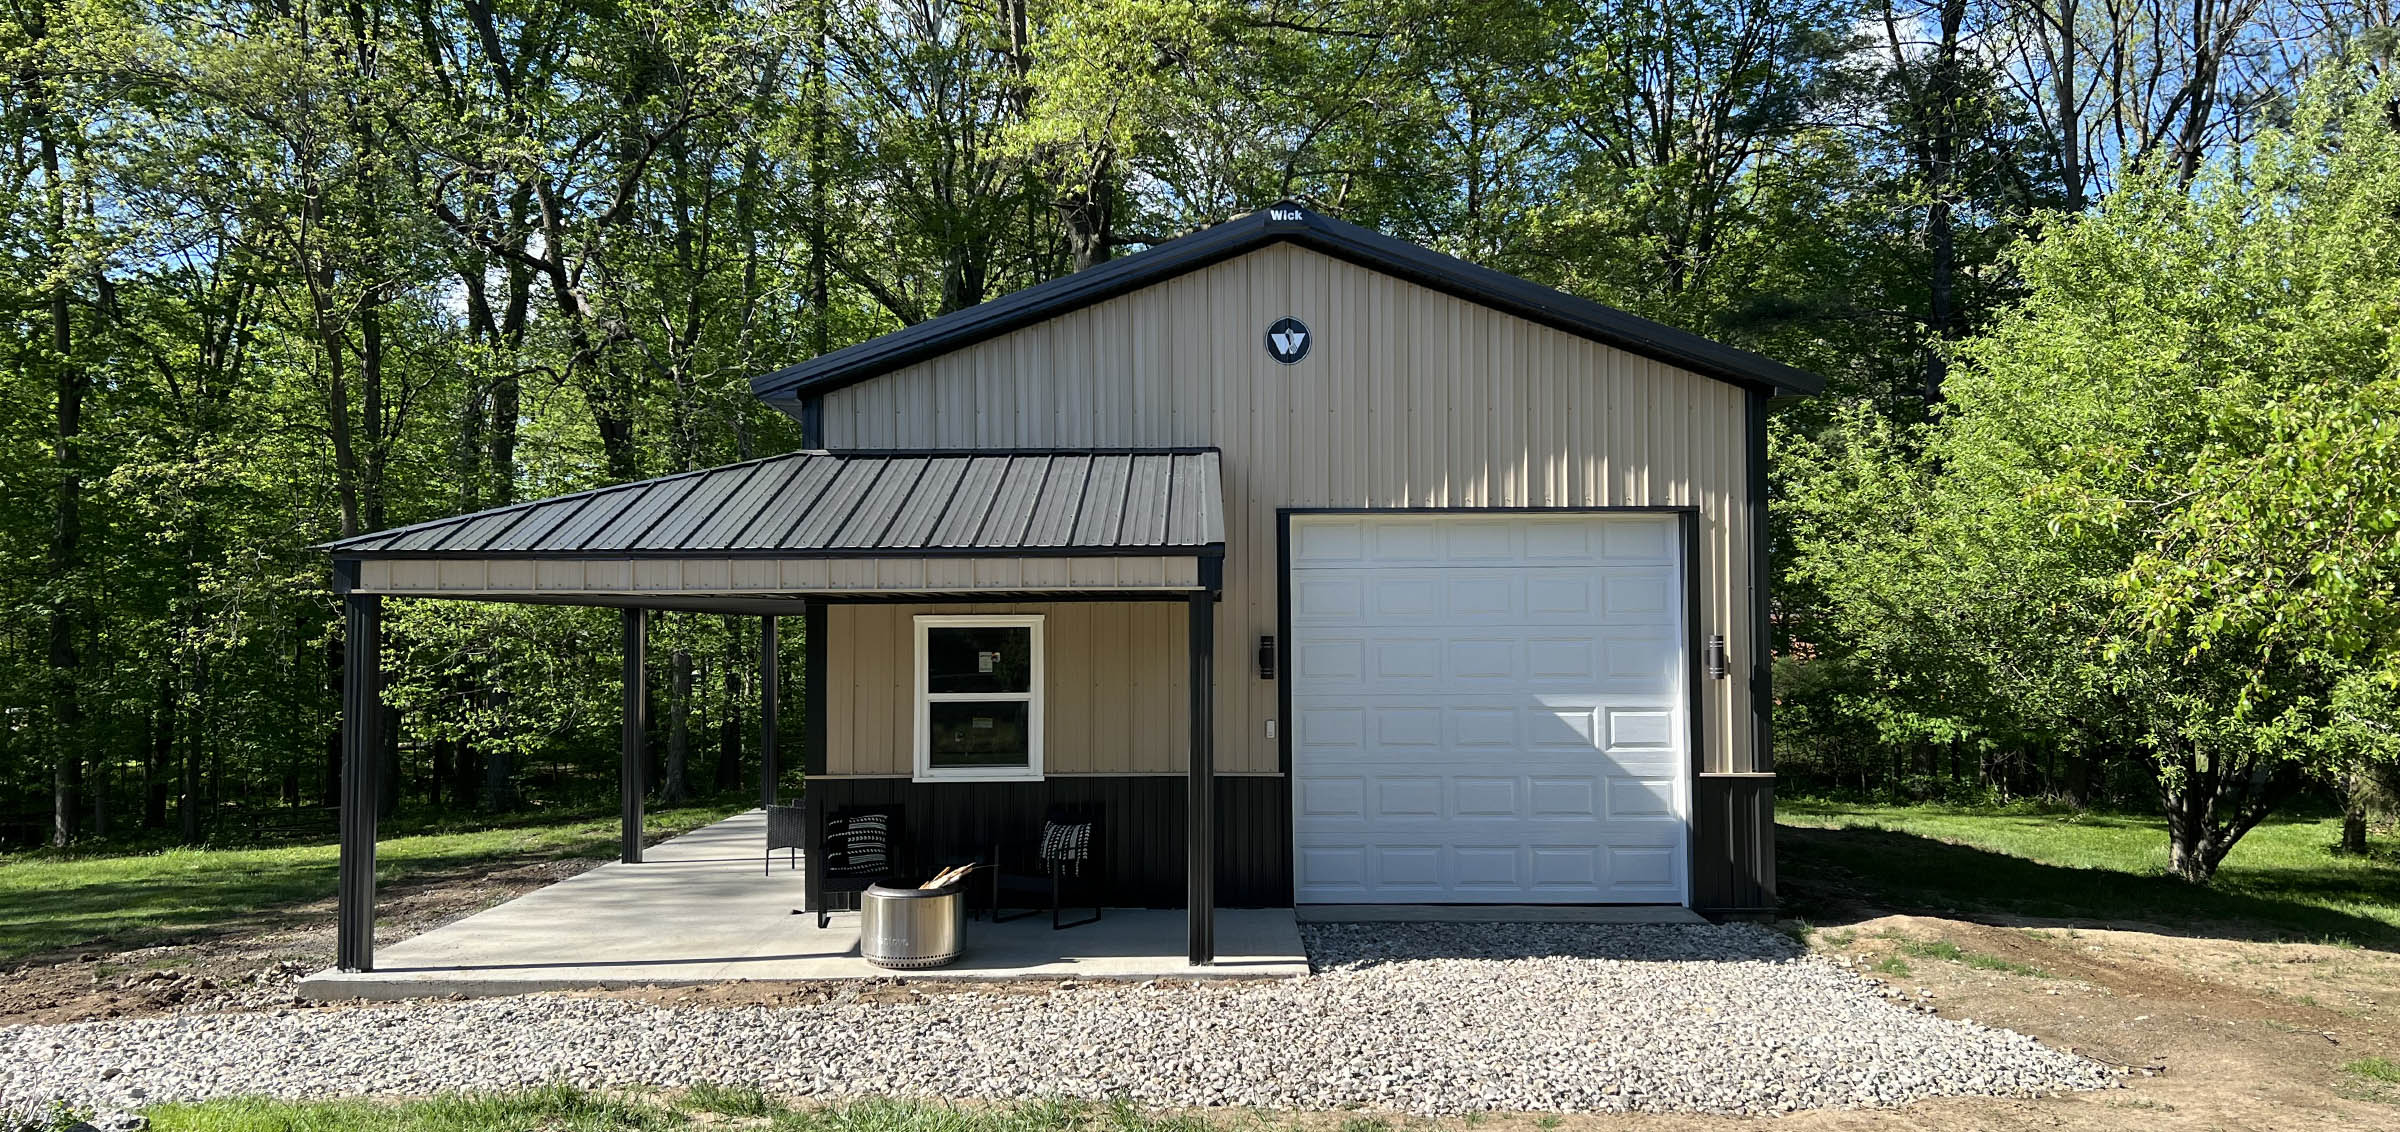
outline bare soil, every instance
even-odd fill
[[[301,977],[332,965],[335,956],[334,901],[328,899],[225,925],[205,934],[116,949],[103,944],[34,956],[0,971],[0,1025],[71,1022],[197,1010],[244,1010],[296,1004],[292,988]],[[592,868],[598,860],[527,859],[426,877],[384,887],[378,894],[378,942],[391,944]]]
[[[1885,993],[1916,1008],[2014,1030],[2128,1070],[2125,1088],[2035,1100],[1949,1099],[1884,1111],[1816,1111],[1778,1118],[1776,1128],[1996,1132],[2024,1129],[2291,1130],[2400,1127],[2400,1090],[2344,1071],[2345,1063],[2372,1057],[2400,1060],[2400,954],[2370,949],[2226,939],[2138,924],[2092,925],[1868,914],[1811,934],[1816,950],[1886,982]],[[292,982],[333,959],[330,901],[208,936],[124,950],[99,948],[35,958],[0,978],[0,1024],[63,1022],[195,1010],[240,1010],[293,1004]],[[602,992],[611,997],[689,1006],[792,1005],[856,1001],[901,1002],[962,991],[1047,994],[1058,982],[970,983],[895,978],[827,984],[744,983]],[[381,895],[386,940],[407,937],[585,869],[591,862],[540,860],[395,886]],[[1699,1130],[1759,1122],[1692,1116],[1551,1116],[1527,1114],[1442,1123],[1488,1129]],[[1357,1114],[1322,1114],[1298,1123],[1349,1128]]]

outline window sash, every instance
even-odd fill
[[[1036,614],[949,615],[921,614],[914,617],[912,658],[914,693],[912,718],[915,781],[1031,781],[1043,779],[1043,731],[1045,670],[1043,616]],[[1029,631],[1029,687],[1023,692],[935,692],[930,689],[930,630],[947,627],[1023,628]],[[936,703],[1026,703],[1027,756],[1024,765],[937,767],[932,763],[931,706]]]

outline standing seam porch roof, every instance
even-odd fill
[[[883,450],[805,451],[519,504],[321,544],[336,558],[478,557],[917,557],[956,554],[1125,555],[1223,553],[1224,525],[1218,450],[1211,448],[1077,450]]]

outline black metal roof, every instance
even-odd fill
[[[753,393],[792,412],[803,397],[830,391],[1193,271],[1281,240],[1558,329],[1735,384],[1781,394],[1814,394],[1825,386],[1820,376],[1638,316],[1312,212],[1295,203],[1284,202],[1148,249],[752,379]]]
[[[321,546],[338,557],[679,557],[697,555],[813,557],[1222,553],[1224,526],[1217,449],[806,451],[519,504],[341,540]]]

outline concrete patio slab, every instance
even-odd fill
[[[1585,924],[1702,924],[1709,921],[1687,907],[1671,905],[1331,905],[1300,905],[1295,911],[1297,920],[1306,923],[1562,923]]]
[[[1195,969],[1185,961],[1185,913],[1175,910],[1108,910],[1100,923],[1054,931],[1045,915],[1003,923],[969,921],[966,954],[951,967],[891,973],[859,958],[857,915],[839,912],[820,930],[813,915],[801,913],[802,878],[779,857],[771,873],[763,873],[764,811],[753,810],[650,847],[641,865],[607,864],[423,934],[378,948],[375,972],[322,971],[301,981],[299,994],[315,1000],[507,995],[552,990],[705,983],[734,980],[820,980],[891,976],[940,979],[1071,978],[1115,979],[1290,976],[1309,971],[1290,909],[1224,909],[1217,916],[1219,962]]]

